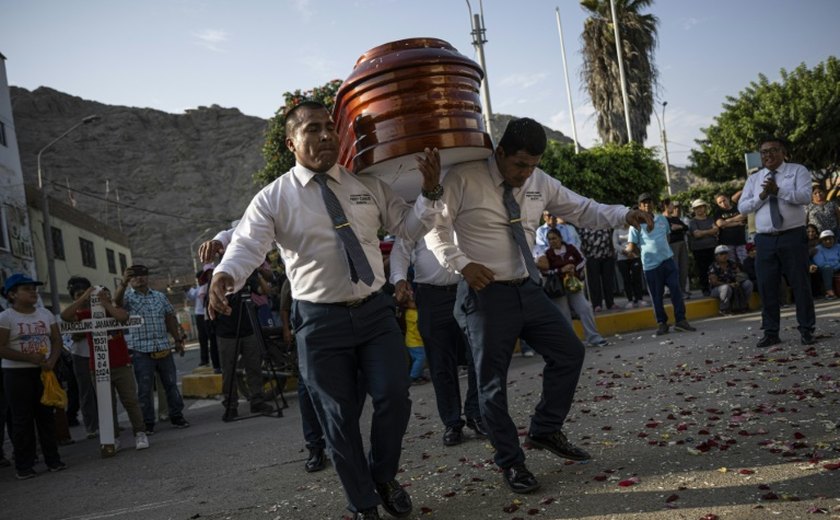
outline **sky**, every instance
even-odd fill
[[[33,90],[41,85],[101,103],[152,108],[174,113],[199,106],[235,107],[246,114],[269,119],[283,102],[283,92],[313,88],[333,79],[347,78],[360,54],[385,42],[414,37],[435,37],[448,41],[464,55],[475,60],[467,0],[142,0],[0,0],[0,51],[5,57],[9,84]],[[840,52],[840,0],[657,0],[647,11],[660,19],[655,62],[659,70],[658,115],[662,116],[661,102],[667,102],[664,121],[671,164],[685,166],[694,143],[720,112],[727,96],[736,96],[761,74],[778,81],[781,68],[791,70],[804,62],[809,68]],[[594,112],[581,78],[581,34],[586,14],[577,0],[484,0],[485,52],[492,111],[532,118],[571,137],[572,133],[555,10],[560,8],[578,138],[586,148],[598,143]],[[661,146],[660,130],[653,116],[646,145]],[[479,0],[470,0],[474,12],[478,12]]]

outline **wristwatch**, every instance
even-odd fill
[[[444,189],[441,184],[437,184],[431,191],[421,190],[422,195],[429,200],[433,201],[437,201],[442,197],[444,193]]]

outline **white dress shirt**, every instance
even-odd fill
[[[770,173],[768,169],[764,168],[753,174],[748,178],[738,204],[738,211],[743,214],[755,213],[755,225],[757,233],[769,233],[783,231],[794,228],[805,226],[806,222],[807,205],[811,202],[811,176],[809,172],[804,166],[793,163],[782,163],[776,171],[775,181],[779,188],[777,196],[779,202],[778,206],[783,219],[781,229],[775,229],[772,224],[770,213],[769,196],[762,201],[759,196],[763,190],[762,185],[767,179]]]
[[[380,289],[386,281],[377,232],[382,227],[395,235],[415,239],[422,238],[443,208],[442,201],[432,202],[422,196],[417,198],[413,208],[376,177],[355,175],[337,164],[327,171],[329,178],[328,186],[335,193],[349,222],[361,245],[375,275],[372,287],[361,282],[353,283],[350,278],[350,266],[343,244],[336,233],[324,203],[320,185],[313,180],[315,173],[297,164],[292,169],[264,188],[254,197],[234,231],[232,240],[215,272],[223,272],[233,276],[237,291],[256,267],[263,263],[266,254],[275,241],[285,262],[293,298],[314,303],[335,303],[363,298]]]
[[[390,282],[395,285],[402,280],[407,280],[407,273],[410,265],[414,263],[414,282],[439,286],[446,286],[456,284],[460,281],[461,276],[450,272],[442,266],[432,252],[427,248],[425,240],[422,238],[416,242],[412,240],[397,238],[390,256]]]
[[[508,213],[503,203],[503,179],[493,155],[486,160],[464,163],[451,168],[443,181],[445,208],[441,218],[426,237],[427,246],[435,255],[441,264],[451,271],[459,272],[468,264],[474,262],[485,266],[494,272],[496,280],[509,280],[525,278],[528,274],[521,252],[511,233]],[[536,168],[522,187],[513,189],[513,194],[521,209],[521,222],[531,251],[534,247],[535,233],[544,210],[580,227],[593,228],[612,228],[624,224],[629,209],[623,206],[601,204],[577,194],[563,186],[561,182]]]

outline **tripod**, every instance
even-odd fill
[[[261,373],[264,378],[267,374],[274,385],[273,398],[276,409],[270,414],[253,414],[233,419],[239,420],[262,416],[268,416],[283,417],[282,409],[289,406],[282,392],[285,385],[287,375],[278,371],[274,360],[266,345],[262,329],[258,320],[255,306],[249,292],[243,291],[239,295],[239,312],[236,327],[237,332],[233,358],[234,365],[231,376],[235,378],[239,378],[239,371],[235,368],[242,350],[242,343],[241,328],[243,317],[248,319],[260,351],[260,356],[264,365],[268,370],[261,369]],[[238,382],[234,380],[230,382],[227,395],[228,407],[232,403],[235,386]]]

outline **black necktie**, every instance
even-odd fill
[[[322,195],[326,208],[334,226],[336,232],[343,244],[349,261],[351,273],[351,279],[354,283],[360,280],[370,287],[374,283],[375,277],[360,242],[352,229],[340,204],[335,194],[327,185],[328,175],[324,173],[319,173],[314,176],[314,180],[320,185]]]
[[[510,226],[513,237],[517,244],[523,257],[530,278],[536,283],[540,284],[540,275],[535,263],[526,239],[524,230],[521,224],[520,206],[513,197],[512,188],[509,184],[504,183],[504,187],[503,202],[507,210],[510,221]]]
[[[775,230],[781,230],[782,225],[784,220],[779,208],[778,196],[770,194],[769,197],[769,203],[771,222]],[[768,179],[775,181],[776,171],[771,171],[769,174]]]

